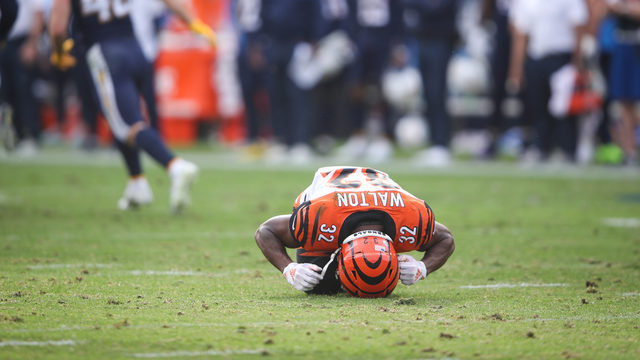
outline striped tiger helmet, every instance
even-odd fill
[[[390,237],[381,231],[365,230],[350,235],[342,243],[338,261],[338,276],[343,288],[353,296],[362,297],[385,297],[393,291],[399,278],[399,272],[397,255]]]

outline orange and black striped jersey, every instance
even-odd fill
[[[360,224],[370,222],[383,224],[384,232],[390,236],[398,253],[416,250],[424,251],[435,230],[435,221],[433,213],[427,203],[404,190],[385,173],[371,168],[355,167],[325,167],[317,170],[311,185],[297,197],[290,221],[290,230],[293,237],[303,249],[311,253],[321,253],[330,252],[337,249],[345,238]]]

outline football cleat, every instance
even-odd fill
[[[198,167],[193,163],[180,159],[176,159],[170,166],[168,171],[171,180],[170,197],[170,210],[175,215],[180,214],[191,203],[190,194],[190,189],[198,174]]]
[[[398,259],[391,238],[382,232],[370,230],[365,230],[353,234],[346,238],[342,244],[338,260],[338,276],[344,290],[354,296],[371,298],[388,296],[395,288],[399,278]]]
[[[145,205],[150,204],[153,200],[153,195],[147,179],[143,176],[139,176],[129,180],[122,197],[118,202],[118,208],[122,210],[134,209],[141,205]]]

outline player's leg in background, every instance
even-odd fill
[[[156,100],[155,95],[155,75],[153,63],[148,63],[141,79],[139,86],[144,102],[149,125],[158,132],[160,132],[160,126]]]
[[[132,79],[127,80],[121,61],[116,57],[111,65],[117,69],[114,75],[109,68],[102,44],[96,44],[87,51],[87,60],[98,98],[104,113],[114,136],[116,145],[122,156],[128,171],[129,179],[125,188],[123,196],[118,202],[118,207],[123,210],[136,207],[140,205],[151,203],[153,199],[151,189],[143,175],[138,148],[127,142],[132,125],[141,120],[138,97]],[[128,96],[127,103],[118,102],[117,91],[120,91],[120,97]],[[106,52],[109,53],[109,45],[106,45]]]
[[[335,294],[341,291],[341,285],[337,277],[337,258],[331,262],[328,266],[327,265],[331,260],[331,253],[321,252],[310,252],[298,247],[296,254],[296,263],[312,263],[324,269],[327,266],[324,277],[323,278],[314,289],[306,292],[310,294]]]
[[[197,174],[197,167],[193,164],[177,158],[167,147],[155,129],[146,126],[143,121],[138,87],[136,83],[148,64],[135,40],[128,41],[104,42],[93,46],[87,53],[87,59],[102,107],[115,138],[129,146],[141,148],[155,160],[168,170],[172,182],[171,186],[170,199],[171,210],[175,213],[179,212],[190,202],[189,189]],[[123,151],[123,157],[130,157],[134,152]]]
[[[170,206],[172,213],[177,214],[190,204],[190,188],[198,173],[198,169],[196,165],[175,156],[163,141],[157,129],[147,126],[143,118],[138,95],[143,94],[148,113],[152,122],[157,122],[157,110],[153,90],[153,65],[148,61],[135,41],[131,42],[135,42],[128,47],[132,50],[130,54],[130,72],[124,74],[116,84],[116,104],[122,104],[121,110],[131,114],[131,129],[127,138],[128,142],[136,145],[142,149],[167,170],[171,180],[170,199]],[[133,103],[132,98],[138,100]]]

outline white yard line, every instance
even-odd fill
[[[629,320],[640,319],[640,314],[635,313],[635,314],[620,315],[602,316],[594,318],[591,318],[587,316],[573,316],[554,318],[532,318],[520,320],[513,320],[514,322],[521,321],[533,322],[544,321],[564,322],[567,321],[597,321],[604,322],[620,320]]]
[[[78,343],[74,340],[40,341],[29,341],[9,340],[4,341],[0,341],[0,347],[5,347],[10,346],[14,347],[27,346],[74,346]]]
[[[28,265],[27,267],[30,269],[50,269],[71,268],[110,268],[120,266],[119,264],[103,264],[95,263],[97,264],[88,263],[86,264],[44,264]]]
[[[195,232],[190,232],[134,232],[110,233],[111,236],[118,239],[139,239],[141,238],[163,240],[168,239],[201,238],[212,238],[214,235],[216,240],[231,238],[229,239],[244,238],[253,240],[254,232],[252,231],[221,231],[213,233],[206,231]],[[46,238],[53,240],[63,239],[66,240],[86,239],[87,235],[80,232],[76,233],[59,232],[57,233],[47,233]],[[14,240],[18,239],[18,234],[8,234],[5,236],[15,236]]]
[[[247,274],[253,272],[248,269],[238,269],[233,271],[215,272],[206,272],[186,270],[187,271],[169,270],[132,270],[127,272],[127,274],[138,276],[199,276],[218,277],[222,277],[240,274]]]
[[[237,328],[241,326],[257,328],[264,327],[276,327],[281,326],[285,327],[310,326],[317,326],[319,322],[293,321],[264,321],[262,322],[245,322],[241,323],[235,322],[213,323],[215,322],[201,323],[158,323],[135,325],[129,325],[125,327],[121,327],[118,331],[128,330],[138,330],[167,328]],[[587,316],[572,316],[552,318],[536,318],[508,320],[513,322],[526,321],[524,322],[551,321],[610,321],[640,319],[640,314],[636,313],[627,313],[629,314],[612,315],[591,317]],[[74,325],[70,326],[62,326],[55,328],[13,329],[5,330],[4,333],[28,333],[59,332],[76,331],[80,332],[87,331],[96,331],[96,326],[83,326]],[[378,325],[389,324],[397,324],[401,320],[390,319],[376,322]],[[355,321],[341,320],[343,324],[350,323],[354,325],[360,324],[360,321]],[[74,345],[78,343],[68,344],[62,342],[58,345]],[[101,329],[108,329],[110,325],[103,325]],[[22,342],[25,343],[33,343],[32,346],[37,345],[38,342]],[[331,325],[331,322],[327,321],[321,324]],[[50,342],[41,342],[43,347]],[[11,344],[7,344],[2,346],[8,346]]]
[[[565,287],[569,285],[561,283],[550,283],[546,284],[544,283],[540,284],[534,283],[526,283],[522,282],[524,283],[514,284],[502,283],[496,284],[474,285],[470,285],[460,286],[461,289],[468,289],[501,288],[506,288],[527,287]]]
[[[636,218],[603,218],[602,221],[603,224],[611,227],[626,228],[635,228],[640,227],[640,219]]]
[[[141,358],[159,358],[182,357],[211,356],[219,356],[242,355],[257,355],[262,354],[265,350],[258,350],[244,349],[242,350],[225,350],[221,351],[217,350],[199,351],[178,351],[170,352],[148,353],[139,353],[133,354],[134,357]]]

